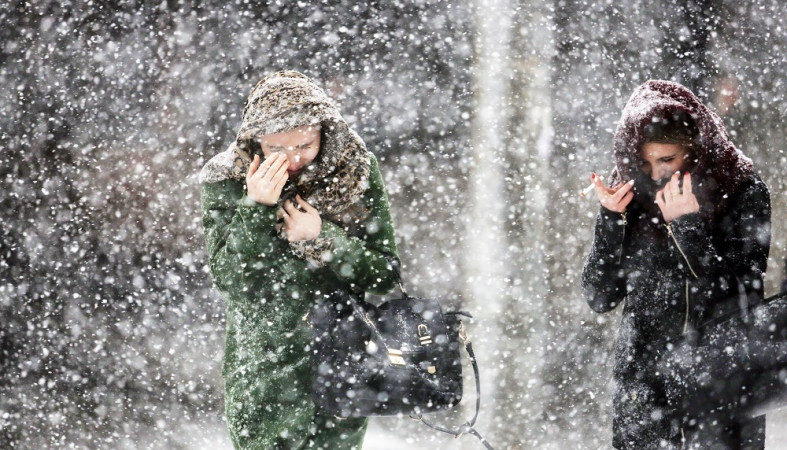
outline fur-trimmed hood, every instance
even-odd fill
[[[689,89],[677,83],[659,80],[650,80],[638,87],[631,96],[624,109],[616,130],[614,140],[614,155],[616,167],[612,175],[611,183],[615,184],[640,177],[639,167],[642,162],[640,151],[644,143],[644,130],[647,125],[661,118],[666,118],[682,112],[690,115],[699,130],[701,137],[700,142],[695,151],[695,164],[691,171],[694,182],[710,198],[712,191],[720,196],[731,195],[753,172],[753,162],[733,145],[720,118],[700,101]]]

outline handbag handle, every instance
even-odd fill
[[[403,295],[407,297],[408,295],[405,289],[402,278],[400,268],[400,263],[398,259],[392,255],[384,254],[384,257],[388,260],[395,279]]]

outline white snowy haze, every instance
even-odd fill
[[[467,327],[481,365],[482,409],[477,428],[499,449],[601,449],[610,447],[612,350],[619,313],[594,314],[581,298],[580,272],[591,241],[597,202],[578,196],[592,172],[609,174],[612,136],[623,105],[635,87],[652,77],[684,82],[721,115],[736,145],[750,157],[772,192],[773,236],[765,293],[776,294],[786,276],[787,232],[786,124],[787,6],[780,0],[551,1],[523,0],[250,1],[246,0],[68,1],[4,1],[0,13],[0,448],[227,449],[220,368],[224,341],[224,302],[212,285],[204,249],[197,173],[205,162],[233,141],[246,95],[261,77],[274,70],[296,69],[316,79],[340,105],[341,112],[380,161],[391,204],[406,284],[412,294],[442,298],[447,307],[461,306],[477,318]],[[373,419],[364,449],[480,449],[472,436],[454,440],[404,418]],[[787,448],[787,412],[769,414],[767,449]],[[467,369],[465,402],[457,411],[435,417],[441,423],[458,425],[472,415],[473,381]]]

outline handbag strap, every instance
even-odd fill
[[[464,325],[460,321],[459,335],[469,356],[473,369],[476,388],[476,397],[475,412],[472,418],[458,428],[454,429],[450,429],[436,424],[427,419],[421,414],[409,416],[413,419],[420,421],[425,425],[435,430],[450,434],[457,438],[465,434],[469,434],[478,438],[485,447],[490,450],[494,450],[490,443],[476,430],[473,427],[478,417],[480,408],[481,396],[480,381],[478,364],[473,349],[472,345],[464,329]],[[404,297],[408,297],[402,278],[398,259],[389,255],[385,255],[389,262],[396,281]],[[464,315],[472,318],[467,312],[449,312],[448,314]],[[353,302],[353,307],[360,307]],[[375,334],[377,331],[373,326]]]
[[[697,327],[697,331],[702,331],[709,327],[727,320],[741,314],[739,310],[732,310],[704,322]],[[787,291],[783,291],[770,297],[766,298],[754,303],[747,304],[747,310],[750,310],[758,306],[767,304],[774,301],[787,297]],[[661,345],[667,345],[676,343],[684,339],[683,335],[668,339],[661,340]]]
[[[732,310],[704,322],[699,327],[699,329],[703,329],[709,326],[711,326],[717,323],[723,322],[742,313],[738,310]],[[787,297],[787,291],[783,291],[775,295],[747,305],[747,311],[761,305],[764,305],[773,301]]]
[[[456,429],[450,429],[436,424],[427,419],[421,414],[409,417],[422,422],[425,425],[438,431],[453,435],[456,439],[465,434],[469,434],[474,436],[479,439],[482,444],[489,450],[494,450],[490,443],[476,430],[473,427],[479,414],[481,397],[479,371],[477,361],[471,343],[464,333],[463,328],[461,334],[465,342],[465,348],[470,358],[473,369],[476,387],[476,398],[475,413],[471,419]]]

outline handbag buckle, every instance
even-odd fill
[[[388,354],[389,360],[392,365],[399,366],[406,366],[406,363],[403,357],[403,354],[401,350],[393,349],[389,349]]]
[[[425,346],[433,343],[427,327],[425,324],[419,324],[417,328],[418,332],[419,341],[422,346]]]

